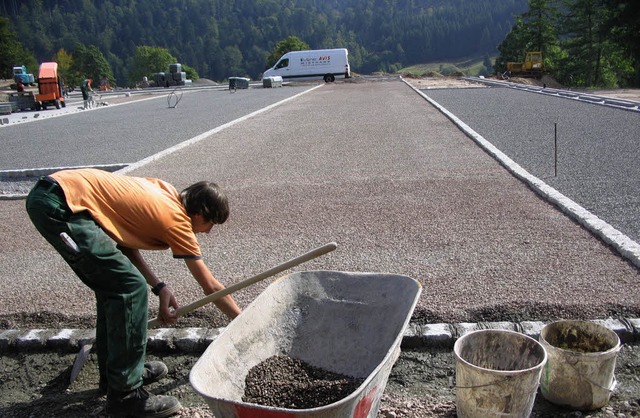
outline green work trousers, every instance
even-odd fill
[[[119,391],[129,391],[142,385],[142,376],[146,351],[148,298],[146,282],[141,273],[117,247],[115,243],[86,211],[74,214],[67,205],[63,190],[54,182],[47,178],[39,180],[29,194],[26,201],[26,209],[33,223],[42,236],[56,249],[81,280],[85,284],[94,291],[97,303],[96,344],[100,374],[101,378],[106,378],[110,388]],[[73,239],[79,251],[75,251],[64,242],[60,235],[63,232]]]

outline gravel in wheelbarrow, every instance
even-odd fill
[[[363,383],[364,379],[358,379],[338,373],[334,373],[321,368],[312,366],[301,360],[284,355],[270,357],[250,370],[245,380],[245,394],[242,399],[245,402],[281,408],[300,409],[316,408],[334,403],[346,397],[353,392]]]

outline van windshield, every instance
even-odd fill
[[[278,69],[288,67],[289,59],[282,59],[282,60],[278,62],[275,68]]]

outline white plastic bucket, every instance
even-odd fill
[[[549,358],[541,379],[541,392],[544,398],[555,404],[583,411],[598,409],[606,405],[616,385],[615,373],[616,358],[620,348],[620,340],[616,333],[601,325],[587,321],[557,321],[547,325],[541,330],[540,341],[547,351]]]
[[[504,330],[481,330],[469,333],[457,340],[454,346],[454,351],[456,358],[456,401],[457,417],[463,418],[511,417],[528,418],[532,410],[543,367],[548,357],[543,346],[534,339],[520,333]]]

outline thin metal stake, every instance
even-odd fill
[[[554,177],[557,177],[557,123],[554,123]]]

